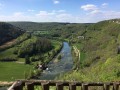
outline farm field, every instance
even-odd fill
[[[14,81],[18,79],[26,79],[24,78],[28,76],[27,75],[31,74],[30,73],[33,69],[33,65],[29,65],[21,64],[13,62],[3,62],[5,63],[1,62],[0,63],[0,81]]]

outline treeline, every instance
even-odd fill
[[[24,33],[24,34],[18,37],[15,41],[15,42],[10,45],[0,48],[0,52],[13,47],[17,45],[30,38],[31,38],[31,34],[27,33]]]
[[[68,38],[72,38],[72,34],[73,35],[80,31],[81,30],[85,29],[85,28],[91,24],[87,23],[89,24],[84,24],[70,23],[42,23],[28,22],[10,22],[10,24],[11,24],[18,27],[23,29],[28,32],[32,32],[31,33],[41,37],[52,38],[52,39],[54,38],[58,38],[56,39],[61,38],[63,39]],[[44,34],[42,33],[39,32],[44,32]],[[38,34],[35,34],[36,33]]]
[[[45,30],[50,31],[52,30],[57,28],[55,27],[60,27],[65,25],[68,23],[59,23],[55,22],[51,23],[53,22],[49,23],[50,22],[46,23],[48,22],[44,23],[30,22],[9,22],[9,23],[22,29],[26,31],[47,31]]]
[[[35,41],[32,41],[26,44],[21,45],[21,46],[16,48],[14,52],[14,54],[17,54],[19,56],[17,57],[22,57],[23,59],[26,55],[30,56],[38,54],[41,54],[46,52],[52,49],[52,46],[51,41],[45,38],[36,38]]]

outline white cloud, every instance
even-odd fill
[[[99,14],[102,12],[99,10],[94,10],[89,13],[93,15]]]
[[[94,14],[89,14],[88,17],[89,17],[91,22],[95,22],[103,20],[113,19],[116,18],[120,18],[120,12],[114,11],[101,11],[101,12]],[[93,20],[92,21],[92,19],[93,19]]]
[[[81,10],[82,9],[86,11],[93,10],[97,10],[98,9],[96,5],[90,4],[85,5],[81,6]]]
[[[107,6],[109,4],[107,3],[103,3],[102,6]]]
[[[59,10],[43,11],[35,12],[32,14],[28,14],[31,12],[14,12],[13,14],[9,15],[0,15],[0,21],[27,21],[42,22],[66,22],[81,23],[87,23],[96,22],[107,19],[120,18],[120,12],[118,11],[112,11],[105,9],[104,10],[101,6],[103,5],[100,5],[99,9],[96,5],[93,6],[96,6],[93,10],[93,8],[91,9],[84,9],[86,14],[82,13],[81,15],[74,15],[70,13],[69,13],[65,10]]]
[[[23,16],[23,12],[15,12],[13,15],[18,17],[19,16]]]
[[[59,4],[61,2],[57,0],[53,0],[54,5],[55,4]]]
[[[84,15],[84,17],[86,20],[84,21],[91,22],[97,22],[103,20],[111,19],[116,18],[120,18],[120,12],[118,11],[111,11],[107,9],[103,9],[106,8],[107,8],[108,4],[109,3],[104,3],[100,5],[102,7],[98,7],[98,6],[93,4],[89,4],[81,6],[81,7],[84,11],[88,11],[84,13],[86,13],[86,15]]]
[[[49,12],[45,11],[41,11],[37,14],[35,15],[40,16],[46,16],[55,15],[55,11]]]
[[[55,20],[59,22],[78,22],[75,20],[76,16],[74,16],[68,13],[62,13],[64,14],[60,14],[56,15]]]
[[[106,8],[108,5],[108,3],[104,3],[100,6],[103,8]]]
[[[0,21],[27,21],[42,22],[80,22],[81,21],[82,22],[81,18],[79,16],[75,16],[69,13],[68,13],[64,10],[54,10],[50,11],[49,12],[47,11],[40,11],[37,13],[31,14],[27,14],[30,12],[16,12],[11,15],[0,15]]]

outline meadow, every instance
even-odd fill
[[[35,65],[38,63],[47,63],[51,60],[60,48],[62,44],[60,41],[52,40],[51,41],[52,47],[54,47],[50,50],[46,52],[42,53],[42,57],[41,59],[37,58],[40,57],[39,54],[39,53],[35,55],[36,54],[32,55],[29,56],[31,63],[29,64],[25,64],[25,59],[27,58],[23,57],[20,57],[16,54],[14,53],[16,49],[29,45],[29,43],[34,42],[35,42],[37,38],[38,37],[34,36],[32,37],[28,39],[27,39],[19,44],[16,45],[5,50],[0,52],[0,60],[5,59],[10,59],[10,60],[14,58],[17,61],[8,61],[10,62],[5,61],[1,61],[0,64],[0,81],[13,81],[19,79],[26,79],[32,76],[29,76],[34,73],[35,71],[36,73]],[[39,59],[33,62],[31,61],[33,58],[37,59]],[[51,54],[51,59],[50,58],[49,54],[50,56]],[[53,53],[54,50],[54,55]]]
[[[26,79],[27,75],[31,74],[30,73],[33,69],[33,65],[27,65],[13,62],[3,62],[5,63],[1,62],[0,63],[0,81],[14,81],[18,79]]]

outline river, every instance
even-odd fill
[[[44,70],[41,75],[40,77],[39,75],[39,79],[42,80],[52,80],[56,78],[57,76],[61,74],[69,71],[72,70],[73,64],[72,56],[71,52],[71,48],[69,44],[67,42],[63,42],[63,47],[61,51],[60,52],[61,56],[62,54],[61,60],[57,61],[59,62],[54,62],[54,60],[50,62],[49,62],[48,66],[48,70]]]
[[[59,62],[54,62],[54,60],[48,63],[48,70],[44,70],[40,76],[37,78],[40,80],[52,80],[56,78],[57,76],[61,74],[69,71],[72,70],[73,64],[72,56],[71,52],[71,48],[69,44],[67,42],[63,42],[63,47],[59,54],[61,54],[62,55],[61,60],[57,61]],[[6,87],[1,87],[0,90],[7,90]]]

